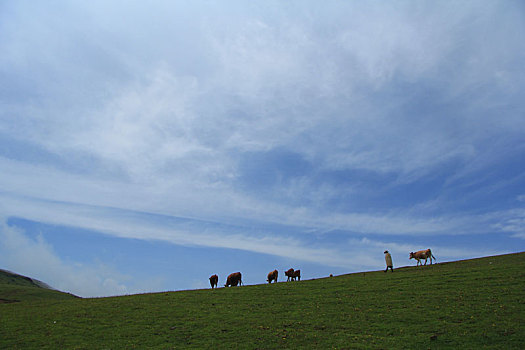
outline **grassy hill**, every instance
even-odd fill
[[[336,349],[382,348],[389,349],[462,349],[525,349],[525,253],[430,265],[397,269],[394,273],[374,272],[358,273],[317,280],[206,290],[172,292],[92,299],[65,297],[61,299],[51,298],[25,299],[20,302],[0,304],[0,348],[79,349],[211,348],[272,349],[299,348]],[[6,285],[0,283],[0,298],[5,298]]]
[[[40,281],[24,276],[0,269],[0,304],[23,302],[32,302],[40,300],[44,300],[48,301],[54,299],[59,300],[75,297],[70,294],[64,293],[54,290],[46,284]]]

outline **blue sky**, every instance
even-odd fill
[[[269,2],[155,1],[149,2],[107,1],[2,1],[0,9],[0,267],[37,278],[61,290],[84,296],[102,296],[208,287],[208,277],[217,272],[222,285],[230,272],[241,271],[247,284],[264,283],[268,271],[301,268],[304,279],[384,268],[383,250],[391,251],[395,266],[410,265],[409,252],[431,247],[439,262],[525,250],[525,21],[525,7],[521,1],[463,1],[325,2],[303,1]]]

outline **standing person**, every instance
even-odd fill
[[[386,268],[384,272],[386,273],[388,270],[389,267],[393,273],[393,267],[392,258],[388,250],[385,250],[384,252],[385,256]]]

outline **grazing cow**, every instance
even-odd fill
[[[218,282],[218,276],[215,274],[209,277],[211,287],[213,290],[216,286],[217,288]]]
[[[242,285],[242,276],[240,272],[236,272],[229,275],[226,282],[225,287],[233,286]]]
[[[300,270],[295,270],[292,268],[288,269],[290,270],[285,271],[285,275],[288,277],[287,280],[288,281],[295,281],[296,277],[300,281],[301,274],[300,276]]]
[[[290,270],[285,271],[285,276],[287,276],[287,282],[291,280],[292,279],[293,281],[294,273],[294,269],[292,268],[288,269]]]
[[[427,263],[427,259],[431,258],[430,259],[430,264],[432,264],[432,257],[435,261],[436,260],[431,251],[431,249],[425,249],[427,250],[423,250],[415,252],[416,253],[412,252],[410,254],[410,259],[414,258],[415,259],[417,260],[417,264],[416,266],[422,265],[421,261],[419,260],[425,259],[425,266]]]
[[[276,284],[277,282],[278,276],[278,272],[279,271],[275,270],[269,273],[268,272],[267,278],[267,282],[271,284],[272,283],[272,279]]]
[[[301,276],[301,271],[299,270],[295,270],[293,273],[293,275],[292,280],[294,281],[296,277],[300,282]]]

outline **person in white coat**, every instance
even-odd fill
[[[388,250],[385,250],[384,252],[385,256],[386,268],[384,272],[386,273],[388,271],[389,267],[393,273],[393,267],[392,258]]]

